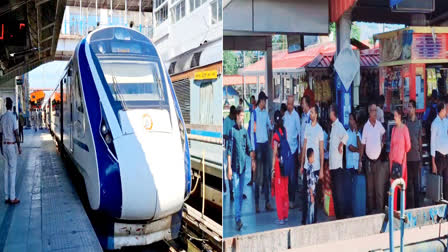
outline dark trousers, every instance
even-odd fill
[[[297,183],[298,173],[298,150],[295,150],[297,151],[293,154],[294,162],[294,169],[291,170],[289,176],[288,185],[288,189],[289,201],[294,203],[295,199],[296,190],[298,182]]]
[[[303,176],[302,188],[303,194],[301,199],[302,201],[302,225],[305,225],[307,220],[308,214],[308,196],[309,194],[307,182],[307,177],[306,172],[304,169]],[[316,210],[314,210],[314,222],[316,222]],[[317,184],[316,187],[317,189],[319,186],[319,184]],[[314,207],[316,207],[316,204],[314,204]],[[317,202],[316,200],[315,203]]]
[[[23,127],[24,126],[19,126],[19,134],[20,142],[24,143],[23,142],[24,140]]]
[[[334,205],[335,214],[337,219],[342,219],[345,215],[345,192],[344,192],[346,179],[344,176],[344,170],[341,168],[337,168],[339,169],[330,170],[331,182],[331,187]]]
[[[389,169],[388,164],[383,162],[379,159],[373,160],[368,159],[366,175],[367,179],[367,202],[368,208],[371,213],[379,212],[383,212],[386,200],[386,188],[389,181]]]
[[[442,176],[443,178],[443,198],[446,199],[448,198],[448,155],[442,155],[440,152],[436,151],[435,160],[436,165],[438,174]]]
[[[263,193],[265,197],[266,203],[267,204],[269,203],[269,199],[270,195],[269,195],[271,184],[271,172],[272,162],[270,162],[270,156],[269,143],[267,142],[265,143],[256,143],[256,162],[255,183],[256,183],[255,188],[255,200],[256,206],[260,206],[259,205],[260,194]]]
[[[419,161],[408,161],[407,164],[407,168],[408,176],[407,181],[406,204],[406,208],[418,208],[419,206],[419,200],[420,185],[419,181],[421,176],[421,162]]]

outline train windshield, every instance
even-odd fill
[[[161,78],[161,72],[157,63],[152,61],[147,61],[143,60],[139,61],[133,60],[108,60],[104,59],[99,61],[109,88],[115,100],[123,103],[126,105],[149,105],[166,104],[166,91]]]

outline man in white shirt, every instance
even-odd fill
[[[338,119],[338,108],[334,103],[330,108],[330,119],[332,122],[332,127],[330,136],[329,159],[329,165],[331,180],[331,187],[333,192],[335,213],[338,220],[344,217],[344,202],[345,198],[344,191],[344,181],[343,158],[343,149],[346,144],[348,139],[348,135],[344,127]]]
[[[366,173],[367,179],[367,201],[370,212],[382,212],[384,209],[384,205],[385,185],[388,181],[388,167],[383,165],[382,164],[379,158],[384,144],[384,136],[385,130],[381,123],[376,118],[377,110],[375,102],[369,102],[369,118],[364,127],[362,133],[360,158],[359,163],[359,167],[361,167],[361,161],[365,151],[368,160]]]
[[[7,97],[6,100],[6,107],[7,111],[1,116],[0,123],[0,150],[1,154],[5,157],[6,164],[4,170],[4,181],[5,203],[10,204],[16,204],[20,202],[16,197],[15,190],[17,158],[17,154],[16,143],[18,147],[18,152],[20,155],[22,151],[20,145],[18,127],[18,122],[15,116],[12,111],[12,107],[13,103],[11,98]]]
[[[290,149],[293,154],[295,162],[294,168],[289,175],[288,184],[288,188],[289,202],[290,208],[294,208],[296,188],[297,182],[299,158],[298,151],[299,153],[299,143],[301,127],[300,123],[300,119],[298,114],[294,108],[294,96],[290,95],[287,100],[287,109],[283,117],[284,126],[286,130],[287,141],[289,145]]]
[[[446,118],[447,112],[444,103],[440,102],[437,105],[438,116],[434,120],[431,125],[431,148],[430,148],[432,160],[432,172],[443,176],[444,183],[443,188],[444,197],[446,198],[446,195],[448,195],[448,123],[446,123],[448,119]]]
[[[312,166],[313,168],[313,172],[319,171],[319,178],[322,179],[323,177],[324,154],[323,139],[323,131],[322,127],[318,124],[318,113],[319,109],[317,104],[310,109],[310,115],[311,123],[306,127],[304,135],[304,142],[302,150],[301,161],[301,165],[300,174],[303,174],[303,188],[304,192],[308,191],[307,190],[307,178],[306,173],[303,169],[309,169],[308,159],[305,158],[306,154],[308,148],[312,148],[314,155],[314,162]],[[302,224],[306,224],[307,208],[307,194],[305,192],[304,196],[302,199],[304,208],[302,212]]]

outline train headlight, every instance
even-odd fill
[[[105,136],[105,140],[108,145],[112,143],[112,138],[110,134],[106,134]]]
[[[101,127],[101,133],[104,135],[106,135],[108,132],[109,131],[106,125],[104,123]]]
[[[109,126],[103,109],[101,105],[101,110],[102,118],[99,130],[102,137],[107,147],[115,158],[117,157],[116,151],[115,148],[113,141],[112,133]]]

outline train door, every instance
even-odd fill
[[[70,122],[69,121],[70,128],[70,142],[69,147],[70,145],[70,151],[73,152],[73,133],[74,129],[73,110],[73,97],[74,97],[73,93],[74,79],[76,78],[71,77],[71,75],[72,74],[68,75],[68,79],[67,84],[68,82],[68,87],[70,90],[70,96],[68,99],[70,103],[69,110],[70,108],[69,114],[70,112],[70,118],[69,116]],[[70,66],[69,71],[70,74],[72,71],[72,69]]]

